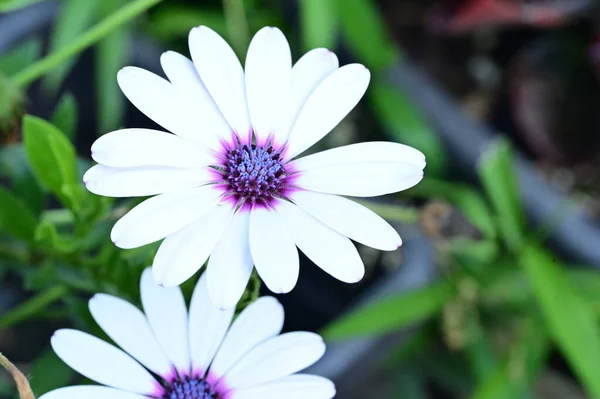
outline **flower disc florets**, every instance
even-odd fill
[[[287,175],[281,159],[281,152],[276,150],[271,146],[259,146],[255,144],[238,144],[237,146],[227,151],[223,171],[223,179],[227,186],[227,195],[233,197],[241,204],[248,204],[253,205],[257,203],[267,204],[275,197],[279,197],[284,186]]]
[[[179,379],[174,381],[167,387],[162,399],[222,399],[219,393],[213,385],[202,379],[192,378],[187,378],[185,379]]]

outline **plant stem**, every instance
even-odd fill
[[[222,0],[228,33],[232,46],[238,56],[242,57],[249,43],[249,30],[245,11],[244,0]]]
[[[0,318],[0,328],[5,328],[19,322],[27,319],[39,313],[58,300],[66,295],[69,292],[65,286],[60,285],[48,289],[34,296],[30,299],[17,306],[17,307],[3,314]]]
[[[399,206],[400,205],[389,204],[365,200],[360,200],[352,199],[356,202],[366,207],[388,221],[402,223],[415,223],[417,220],[420,212],[415,208]]]
[[[16,384],[20,399],[36,399],[30,387],[28,380],[22,372],[11,362],[3,355],[0,352],[0,365],[10,372]]]
[[[31,65],[12,77],[15,84],[23,88],[63,62],[97,42],[117,28],[163,0],[134,0],[99,22],[93,27],[79,37],[79,39],[52,53]]]

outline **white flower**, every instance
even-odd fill
[[[148,268],[141,278],[141,297],[145,314],[133,305],[119,298],[104,294],[95,295],[88,303],[91,313],[97,323],[122,350],[84,332],[68,329],[58,330],[51,339],[52,346],[57,355],[72,368],[86,377],[105,386],[91,385],[60,388],[43,395],[40,399],[289,399],[305,398],[329,399],[335,396],[335,386],[327,379],[315,375],[293,374],[315,363],[325,353],[325,345],[317,334],[306,332],[295,332],[279,335],[284,322],[284,311],[279,302],[271,297],[262,297],[249,306],[231,323],[234,313],[234,309],[220,310],[208,298],[205,275],[200,278],[192,297],[188,314],[182,293],[178,287],[164,288],[156,285]]]
[[[364,273],[363,263],[350,239],[381,250],[396,250],[402,240],[393,228],[373,212],[341,196],[369,197],[391,193],[411,187],[422,180],[425,156],[417,150],[397,143],[373,142],[345,146],[296,159],[299,155],[326,135],[351,111],[365,93],[370,77],[369,71],[362,65],[354,64],[338,67],[337,56],[325,49],[311,50],[292,67],[290,49],[284,35],[276,28],[262,28],[250,43],[244,70],[230,47],[218,34],[205,27],[196,27],[190,33],[189,44],[193,62],[178,53],[166,51],[161,58],[161,64],[170,82],[145,70],[127,66],[117,76],[122,91],[139,110],[174,134],[144,129],[125,129],[109,133],[98,139],[92,147],[92,156],[98,163],[83,176],[88,189],[97,194],[116,197],[155,196],[143,202],[118,221],[112,231],[112,239],[120,248],[134,248],[165,238],[154,260],[153,277],[163,286],[178,285],[192,276],[208,260],[208,291],[214,303],[223,309],[234,306],[241,296],[254,266],[269,289],[277,293],[288,293],[296,284],[299,272],[299,258],[296,246],[317,265],[337,279],[348,283],[360,281]]]

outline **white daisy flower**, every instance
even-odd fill
[[[262,297],[250,305],[232,322],[234,309],[222,310],[215,307],[208,297],[205,275],[200,278],[192,297],[188,314],[183,296],[179,287],[166,288],[157,286],[148,268],[141,278],[141,297],[145,314],[133,305],[119,298],[104,294],[95,295],[89,302],[90,311],[96,322],[121,349],[84,332],[68,329],[58,330],[51,339],[52,348],[66,364],[84,376],[102,385],[72,386],[58,389],[43,395],[40,399],[294,399],[304,398],[329,399],[335,396],[335,388],[332,382],[322,377],[295,373],[315,363],[325,353],[325,344],[319,335],[307,332],[295,332],[280,334],[284,320],[283,306],[273,297]]]
[[[206,27],[196,27],[188,35],[192,61],[170,50],[162,55],[161,64],[169,81],[142,69],[131,67],[123,68],[117,76],[120,87],[131,102],[151,119],[174,134],[145,129],[124,129],[106,134],[92,145],[92,157],[98,163],[83,176],[88,189],[96,194],[116,197],[155,196],[138,205],[116,223],[110,236],[121,249],[138,247],[164,238],[153,264],[153,276],[163,286],[178,285],[192,276],[208,260],[207,280],[210,297],[221,308],[234,307],[243,293],[254,265],[268,289],[276,293],[287,293],[296,285],[299,272],[298,248],[317,265],[337,279],[350,283],[359,281],[364,275],[364,266],[351,240],[382,250],[395,250],[402,242],[397,232],[375,213],[342,196],[368,197],[392,193],[412,187],[422,179],[425,157],[418,150],[397,143],[373,142],[350,145],[296,158],[327,134],[354,108],[365,92],[370,79],[370,73],[363,65],[353,64],[339,67],[337,57],[325,48],[309,51],[292,67],[289,45],[279,29],[268,27],[258,31],[250,44],[244,69],[230,47],[218,34]]]

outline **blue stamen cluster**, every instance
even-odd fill
[[[175,380],[166,388],[166,392],[161,399],[218,399],[221,397],[212,385],[202,379],[190,378]]]
[[[286,177],[286,173],[281,160],[281,153],[274,150],[272,146],[240,145],[228,151],[223,174],[225,180],[229,187],[229,194],[234,196],[240,203],[268,203],[274,197],[278,196]]]

